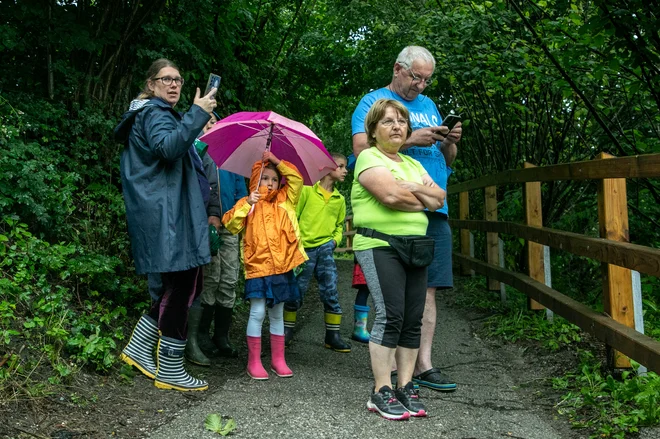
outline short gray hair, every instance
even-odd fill
[[[431,64],[435,71],[436,62],[433,56],[426,48],[419,46],[407,46],[399,53],[395,62],[401,65],[406,69],[410,69],[412,65],[415,60],[420,60]]]

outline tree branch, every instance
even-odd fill
[[[513,0],[509,2],[515,10],[523,22],[525,26],[530,32],[538,45],[562,76],[569,84],[573,90],[583,101],[598,123],[616,147],[620,154],[624,156],[628,155],[625,151],[620,143],[598,113],[597,110],[572,79],[550,51],[547,46],[542,40],[532,25],[515,2],[517,0]]]

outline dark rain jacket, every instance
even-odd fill
[[[210,254],[207,215],[195,165],[199,159],[191,146],[198,134],[210,117],[201,107],[194,105],[182,117],[167,102],[153,97],[143,108],[126,112],[115,131],[117,140],[125,142],[125,147],[122,152],[120,167],[128,227],[137,274],[183,271],[209,263],[211,258]]]
[[[216,165],[209,155],[205,154],[203,161],[204,172],[210,186],[210,193],[209,202],[207,208],[207,215],[222,218],[221,203],[218,182],[218,169]]]

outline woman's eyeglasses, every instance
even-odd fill
[[[393,127],[395,124],[401,126],[407,126],[408,122],[404,119],[400,119],[396,120],[392,119],[385,119],[380,121],[380,125],[387,127]]]
[[[167,76],[163,77],[153,78],[154,81],[159,80],[163,81],[162,82],[165,86],[169,86],[171,85],[173,81],[177,84],[175,85],[182,86],[184,83],[184,79],[181,77],[174,78]]]

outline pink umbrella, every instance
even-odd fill
[[[293,163],[302,174],[305,184],[312,185],[337,167],[335,163],[321,141],[311,130],[301,123],[289,119],[271,111],[272,112],[238,112],[217,122],[212,129],[199,139],[209,145],[208,153],[220,168],[249,178],[253,164],[262,158],[263,153],[268,147],[277,158]]]

